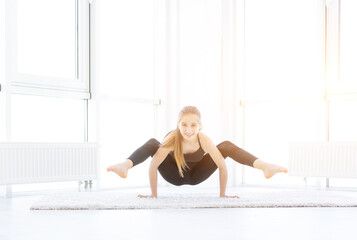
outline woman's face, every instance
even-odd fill
[[[197,135],[200,130],[201,126],[197,116],[194,114],[185,114],[181,119],[181,120],[178,125],[180,132],[184,139],[190,141],[195,139]]]

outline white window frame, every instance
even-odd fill
[[[7,90],[10,93],[27,94],[47,96],[66,97],[84,99],[90,99],[90,94],[89,55],[89,23],[89,0],[77,0],[77,26],[78,30],[77,35],[77,59],[76,74],[77,76],[71,79],[20,73],[17,70],[17,0],[5,0],[5,54],[6,64],[5,62],[6,76],[5,74]]]

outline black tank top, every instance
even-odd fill
[[[205,153],[202,147],[201,148],[200,140],[197,134],[198,140],[199,146],[200,146],[198,150],[192,153],[190,153],[184,154],[184,158],[186,162],[189,167],[190,168],[191,168],[197,164],[202,159],[205,154]],[[174,160],[174,153],[172,150],[170,153]]]

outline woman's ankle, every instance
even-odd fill
[[[261,170],[262,170],[263,172],[266,167],[267,165],[268,164],[259,159],[256,159],[253,163],[253,167]]]
[[[132,168],[133,167],[133,163],[130,159],[126,159],[123,163],[127,168],[128,169]]]

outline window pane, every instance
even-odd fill
[[[246,37],[245,42],[246,74],[246,99],[263,99],[302,96],[308,96],[320,94],[324,86],[324,80],[323,76],[324,68],[324,42],[323,7],[319,6],[319,1],[304,0],[302,1],[270,0],[251,0],[245,2],[246,15],[245,30]]]
[[[75,17],[76,5],[76,0],[64,0],[60,1],[50,0],[17,0],[17,60],[18,72],[22,73],[39,75],[66,78],[75,78],[76,64],[76,21]]]
[[[341,11],[340,9],[341,17],[340,45],[340,73],[341,81],[345,82],[349,82],[357,84],[357,48],[357,29],[356,27],[357,17],[356,13],[357,9],[357,1],[353,0],[342,0],[341,3]]]
[[[13,94],[12,97],[12,123],[11,133],[13,141],[36,142],[63,142],[84,141],[84,105],[83,100],[79,100],[59,98],[43,97],[38,96],[20,95]]]
[[[138,0],[126,1],[104,0],[100,2],[99,14],[100,16],[99,30],[100,28],[99,45],[99,59],[100,67],[99,76],[101,93],[106,94],[111,94],[123,96],[149,98],[153,97],[154,83],[154,4],[152,0]]]

